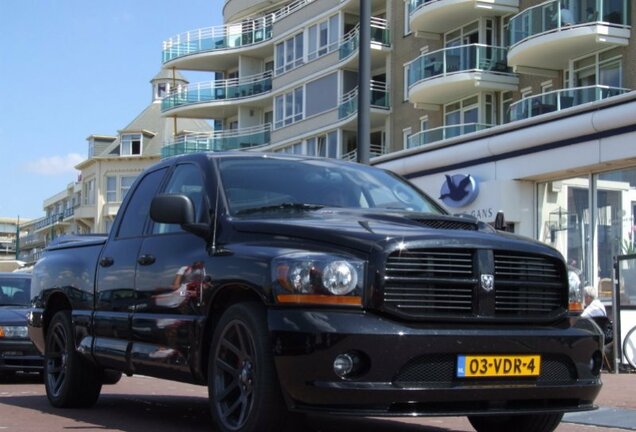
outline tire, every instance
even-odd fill
[[[512,415],[476,416],[468,416],[468,420],[477,432],[550,432],[554,431],[561,421],[564,413],[552,413],[550,414],[534,414]]]
[[[208,367],[208,392],[212,417],[221,432],[278,432],[285,429],[282,423],[292,416],[286,410],[275,369],[267,327],[264,307],[256,303],[239,303],[230,307],[223,313],[214,330],[210,351]]]
[[[636,369],[636,327],[633,327],[627,334],[624,340],[622,349],[622,353],[625,358],[630,366],[634,369]]]
[[[52,405],[59,408],[68,408],[89,407],[95,404],[99,396],[102,384],[99,378],[100,372],[94,367],[76,351],[73,330],[69,311],[59,311],[53,317],[46,335],[44,362],[44,380],[47,397]]]

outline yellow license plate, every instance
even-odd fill
[[[461,378],[482,377],[526,377],[539,376],[540,370],[541,359],[540,355],[459,355],[457,365],[456,376]]]

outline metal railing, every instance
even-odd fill
[[[198,29],[186,32],[173,37],[163,42],[163,49],[162,53],[163,63],[188,55],[204,52],[237,48],[253,45],[271,39],[273,23],[284,18],[316,0],[297,0],[277,11],[264,16],[235,23]]]
[[[388,21],[382,18],[372,17],[371,20],[371,42],[385,46],[390,46],[390,35]],[[355,27],[346,34],[341,40],[339,46],[339,59],[342,60],[356,52],[359,46],[359,40],[360,24],[358,23]]]
[[[409,88],[421,81],[454,73],[470,71],[488,71],[498,73],[512,73],[507,64],[507,48],[477,44],[470,44],[455,47],[451,47],[424,54],[407,64],[408,84]]]
[[[168,142],[161,150],[161,157],[164,158],[173,156],[183,154],[207,151],[221,151],[245,149],[269,144],[271,139],[271,124],[268,124],[247,128],[219,131],[215,131],[208,133],[187,134],[178,136]]]
[[[569,88],[552,91],[529,97],[520,100],[510,105],[510,121],[514,121],[533,117],[539,115],[557,111],[619,95],[630,91],[630,89],[606,86],[597,85],[574,88]]]
[[[441,0],[409,0],[408,12],[410,16],[412,14],[426,5],[427,5]]]
[[[630,25],[629,8],[629,0],[611,2],[604,0],[598,0],[588,1],[586,5],[579,1],[571,1],[568,9],[558,0],[551,0],[524,10],[510,19],[507,36],[509,40],[508,46],[514,45],[526,39],[545,33],[557,31],[596,22],[601,22],[621,26]]]
[[[186,87],[178,89],[162,99],[162,111],[166,111],[179,106],[208,102],[232,100],[256,96],[271,91],[272,87],[272,71],[250,76],[191,84]]]
[[[389,93],[385,82],[371,81],[371,108],[390,109]],[[338,105],[338,118],[341,120],[351,116],[357,113],[358,101],[358,89],[357,87],[342,96]]]
[[[375,157],[383,155],[388,153],[384,145],[371,143],[370,146],[370,157]],[[357,149],[355,149],[342,155],[339,159],[350,161],[357,161]]]
[[[410,136],[407,141],[407,149],[425,146],[432,143],[447,139],[490,128],[492,125],[476,123],[468,123],[464,124],[443,126],[436,128],[424,130]]]

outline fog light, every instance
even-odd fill
[[[599,351],[595,351],[597,352],[594,352],[590,360],[589,365],[590,370],[593,375],[598,376],[602,367],[602,355]]]
[[[356,361],[352,355],[346,353],[344,354],[339,354],[335,359],[333,364],[333,368],[334,372],[338,377],[342,378],[346,377],[353,372]]]

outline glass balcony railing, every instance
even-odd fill
[[[272,77],[271,70],[262,74],[239,78],[192,84],[178,90],[162,99],[162,111],[166,111],[176,107],[200,103],[219,101],[232,100],[256,96],[271,91],[272,87]]]
[[[384,19],[373,17],[371,19],[371,42],[386,46],[390,46],[390,35],[388,27],[388,22]],[[356,52],[359,46],[359,35],[360,27],[358,23],[354,28],[346,34],[340,43],[339,48],[339,59],[342,60]]]
[[[408,139],[407,144],[407,148],[414,148],[424,146],[442,140],[460,136],[470,133],[488,129],[493,125],[474,123],[465,123],[467,124],[451,125],[425,130],[412,135]]]
[[[619,95],[630,91],[629,89],[597,85],[584,87],[561,89],[522,99],[510,105],[510,121],[513,121],[530,118],[535,116],[565,109],[575,106],[604,99],[610,97]]]
[[[438,1],[440,0],[409,0],[408,9],[408,11],[409,15],[410,15],[425,5],[429,3],[433,3]]]
[[[578,25],[599,22],[623,26],[630,25],[629,4],[631,0],[588,0],[585,4],[581,1],[571,1],[569,7],[562,6],[561,0],[554,0],[545,2],[527,9],[511,18],[509,24],[508,31],[509,47],[528,38],[542,34]]]
[[[442,76],[453,73],[477,70],[501,73],[510,73],[511,71],[507,64],[506,58],[507,52],[506,48],[490,46],[478,44],[471,44],[455,47],[451,47],[428,53],[423,54],[408,64],[408,85],[409,87],[421,81],[431,78]]]
[[[390,107],[389,94],[385,83],[376,81],[371,81],[371,90],[370,103],[372,108],[389,109]],[[348,92],[342,97],[338,106],[338,118],[341,120],[357,113],[358,103],[358,87]]]
[[[194,30],[173,37],[163,42],[163,49],[162,53],[163,63],[188,55],[218,50],[225,50],[250,46],[271,39],[273,23],[289,15],[315,0],[297,0],[277,11],[262,17],[231,24]]]
[[[271,139],[271,125],[267,124],[257,127],[223,131],[215,131],[210,133],[188,134],[177,137],[166,144],[161,150],[161,157],[164,158],[182,154],[209,151],[224,151],[245,149],[269,144]]]

